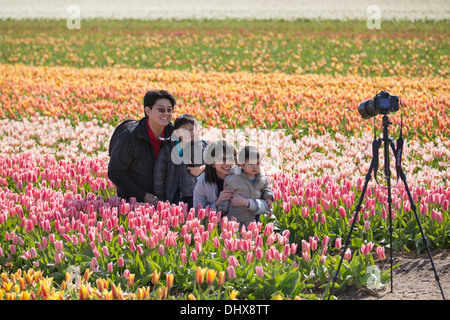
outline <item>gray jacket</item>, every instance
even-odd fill
[[[212,209],[218,211],[222,211],[225,215],[228,210],[229,205],[229,201],[221,202],[217,208],[215,203],[218,199],[219,194],[217,184],[210,184],[205,181],[205,173],[203,173],[198,176],[196,186],[195,184],[193,200],[194,207],[195,209],[199,203],[204,209],[208,206]],[[266,214],[270,212],[266,201],[262,199],[256,198],[250,198],[250,207],[248,208],[254,215],[261,214]]]
[[[262,199],[270,199],[274,200],[273,192],[265,175],[261,174],[257,175],[256,180],[252,183],[238,165],[232,168],[232,171],[225,179],[224,184],[224,189],[228,189],[232,191],[233,194],[238,194],[250,200],[250,207],[237,207],[230,205],[229,201],[225,201],[220,204],[218,209],[227,214],[228,219],[235,217],[239,223],[240,222],[247,226],[250,222],[255,221],[255,216],[258,214],[266,214],[270,213],[267,202]]]
[[[205,209],[208,205],[212,209],[217,210],[215,203],[219,197],[218,188],[217,184],[210,184],[205,181],[205,173],[203,173],[197,177],[197,182],[194,189],[193,203],[195,209],[199,203]]]
[[[188,162],[195,163],[196,167],[204,163],[203,155],[208,143],[202,140],[191,142],[191,153],[188,158],[180,157],[174,141],[164,144],[161,149],[155,164],[154,174],[155,180],[154,186],[155,194],[160,200],[165,201],[173,202],[177,191],[179,189],[182,197],[186,197],[193,196],[194,188],[197,182],[197,178],[191,174],[187,168],[193,165]],[[201,159],[194,159],[194,148],[199,148],[196,150],[201,150]]]

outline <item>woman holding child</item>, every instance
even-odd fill
[[[235,148],[224,141],[219,141],[209,145],[205,152],[205,156],[206,168],[204,173],[199,176],[194,191],[194,208],[199,205],[203,208],[207,206],[218,211],[222,211],[229,219],[234,218],[243,225],[247,227],[250,222],[259,220],[257,215],[269,213],[272,206],[273,194],[265,176],[260,172],[259,163],[259,154],[254,154],[253,148],[250,155],[248,146],[239,153],[242,155],[243,162],[240,167],[236,166],[236,160],[237,156]],[[249,164],[249,156],[258,160],[257,166],[250,163],[249,170],[246,169],[246,163]]]
[[[232,195],[230,190],[224,190],[223,186],[226,176],[230,173],[230,169],[236,164],[236,149],[222,140],[213,143],[209,145],[205,152],[205,172],[198,177],[196,187],[195,185],[193,202],[196,209],[199,205],[204,208],[208,206],[212,209],[217,210],[217,207],[224,201],[229,201]]]

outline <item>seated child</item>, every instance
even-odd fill
[[[240,226],[244,225],[247,228],[250,223],[258,220],[260,214],[267,214],[271,212],[274,195],[267,178],[262,172],[260,165],[260,155],[255,147],[247,146],[240,151],[238,158],[238,166],[233,167],[230,174],[225,178],[224,185],[224,189],[230,190],[233,195],[231,200],[222,202],[218,209],[220,211],[227,214],[228,219],[235,217]],[[236,200],[239,196],[239,202]]]
[[[205,170],[203,155],[208,143],[197,136],[197,121],[192,115],[186,114],[178,116],[174,123],[174,130],[169,143],[165,143],[161,148],[160,153],[156,161],[154,170],[155,182],[155,194],[160,201],[168,201],[174,204],[181,202],[188,204],[188,211],[193,207],[193,191],[197,181],[197,177]]]

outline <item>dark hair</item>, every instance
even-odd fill
[[[225,158],[233,158],[233,165],[236,160],[236,150],[233,145],[227,144],[225,140],[221,140],[210,144],[205,151],[205,182],[212,184],[218,183],[218,179],[216,171],[213,165],[216,160],[221,160]]]
[[[151,110],[157,100],[162,99],[168,99],[171,103],[173,109],[176,105],[176,101],[173,95],[167,91],[163,90],[151,90],[146,93],[144,97],[143,102],[144,109],[148,106]]]
[[[238,155],[238,164],[245,164],[247,160],[248,161],[252,164],[254,164],[256,159],[257,162],[261,161],[260,160],[260,154],[257,148],[252,146],[245,146],[245,147],[241,149]]]
[[[189,114],[182,114],[175,119],[174,124],[174,128],[175,130],[186,124],[191,124],[195,126],[197,125],[197,121],[196,121],[195,117]]]

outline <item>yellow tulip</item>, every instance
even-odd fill
[[[233,289],[229,296],[229,300],[235,300],[237,296],[239,293],[239,292]]]

